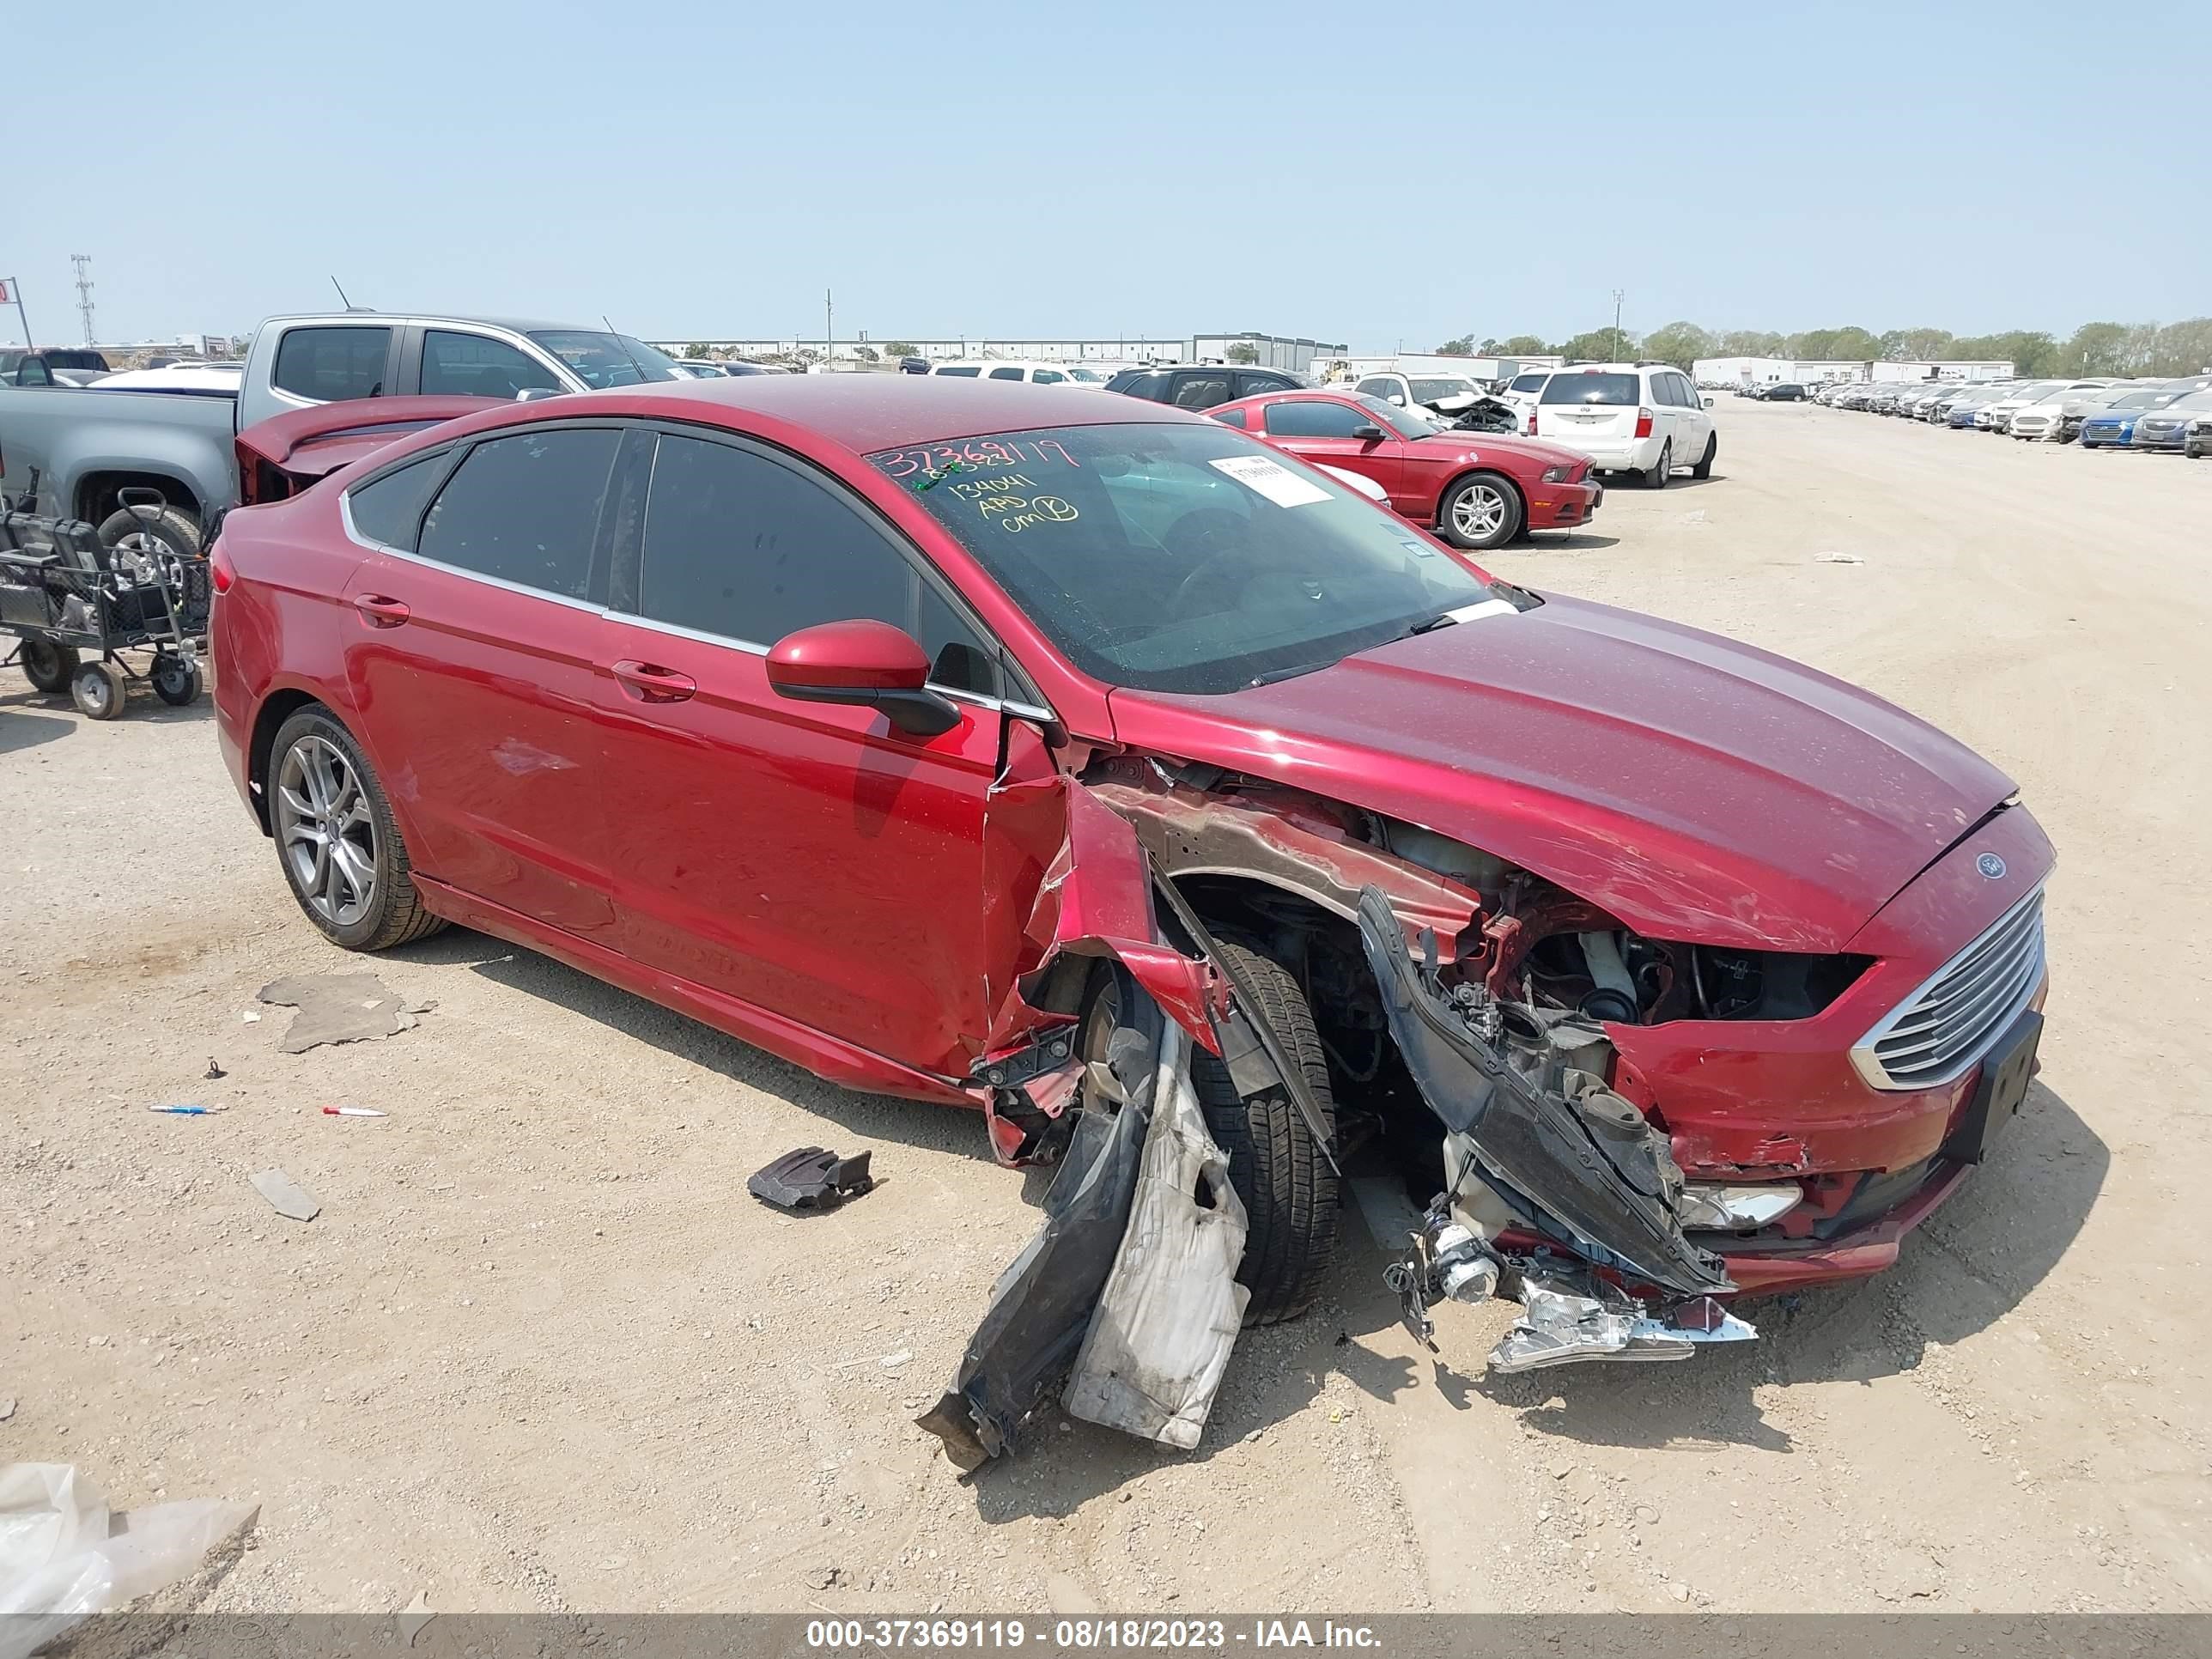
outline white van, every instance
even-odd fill
[[[984,360],[959,360],[933,364],[930,371],[933,375],[1047,384],[1063,384],[1103,390],[1109,375],[1085,365],[1024,360],[988,359]]]

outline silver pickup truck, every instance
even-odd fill
[[[643,343],[603,329],[510,319],[355,312],[269,318],[256,331],[238,392],[0,386],[0,492],[9,506],[94,523],[110,546],[148,532],[145,524],[121,507],[117,492],[137,485],[158,489],[169,504],[153,535],[185,555],[198,551],[204,526],[240,498],[236,434],[273,416],[330,403],[392,396],[512,398],[685,378],[671,359]]]

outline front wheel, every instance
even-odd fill
[[[285,878],[302,910],[328,939],[349,951],[376,951],[427,936],[446,925],[425,908],[411,877],[411,862],[384,791],[352,735],[323,708],[312,707],[295,713],[277,730],[268,763],[267,798],[270,824]]]
[[[1702,480],[1710,478],[1717,455],[1717,434],[1709,434],[1708,441],[1700,458],[1693,465],[1692,471],[1693,477]]]
[[[76,648],[44,639],[33,639],[23,641],[18,655],[18,666],[34,689],[51,695],[68,689],[81,665]]]
[[[1453,546],[1471,550],[1493,549],[1510,540],[1521,529],[1523,515],[1517,491],[1508,480],[1495,473],[1480,472],[1470,475],[1451,489],[1440,508],[1438,532]]]
[[[1655,489],[1664,489],[1671,479],[1674,464],[1671,448],[1671,439],[1664,444],[1656,465],[1644,475],[1645,485]]]
[[[1334,1254],[1337,1212],[1336,1176],[1286,1090],[1278,1085],[1246,1100],[1239,1097],[1223,1061],[1195,1044],[1191,1050],[1191,1079],[1210,1133],[1228,1159],[1230,1183],[1247,1211],[1248,1236],[1237,1277],[1249,1292],[1244,1322],[1255,1325],[1286,1321],[1305,1311],[1314,1301]],[[1282,966],[1239,945],[1216,940],[1218,954],[1228,959],[1261,1006],[1254,1012],[1265,1018],[1292,1062],[1300,1066],[1330,1133],[1334,1134],[1334,1107],[1324,1054],[1310,1008],[1294,978]],[[1148,1030],[1126,1005],[1144,995],[1124,969],[1108,964],[1097,972],[1080,1019],[1080,1050],[1086,1061],[1103,1060],[1114,1032],[1125,1024]]]

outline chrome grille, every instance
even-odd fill
[[[2045,963],[2041,888],[2037,889],[1970,944],[1864,1037],[1852,1051],[1853,1061],[1867,1081],[1876,1088],[1893,1090],[1931,1088],[1954,1081],[1977,1064],[2028,1002],[2043,979]]]

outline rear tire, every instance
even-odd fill
[[[1693,477],[1702,480],[1710,478],[1717,452],[1717,433],[1709,434],[1708,442],[1699,460],[1693,465],[1692,471]]]
[[[80,664],[70,681],[70,698],[80,714],[90,720],[102,721],[116,719],[124,712],[127,697],[127,683],[122,671],[112,663],[103,660]]]
[[[1278,1085],[1247,1101],[1238,1097],[1224,1063],[1202,1049],[1194,1051],[1193,1081],[1211,1133],[1229,1158],[1231,1184],[1248,1210],[1249,1236],[1237,1278],[1251,1291],[1244,1322],[1261,1326],[1295,1318],[1313,1305],[1334,1256],[1338,1212],[1338,1179],[1287,1091]],[[1292,1062],[1301,1066],[1329,1133],[1334,1133],[1334,1106],[1324,1051],[1309,1006],[1294,977],[1283,966],[1238,944],[1218,940],[1218,947],[1257,996],[1259,1010]]]
[[[271,744],[264,787],[270,824],[285,878],[302,911],[331,942],[349,950],[374,952],[427,937],[447,925],[425,908],[411,877],[411,861],[385,793],[362,750],[342,724],[319,705],[300,709],[281,726]]]
[[[25,639],[20,649],[17,665],[34,689],[49,695],[67,690],[81,664],[76,648],[44,639]]]
[[[1670,481],[1674,465],[1671,448],[1671,439],[1664,443],[1657,463],[1651,470],[1644,474],[1644,481],[1648,487],[1654,489],[1664,489]]]

